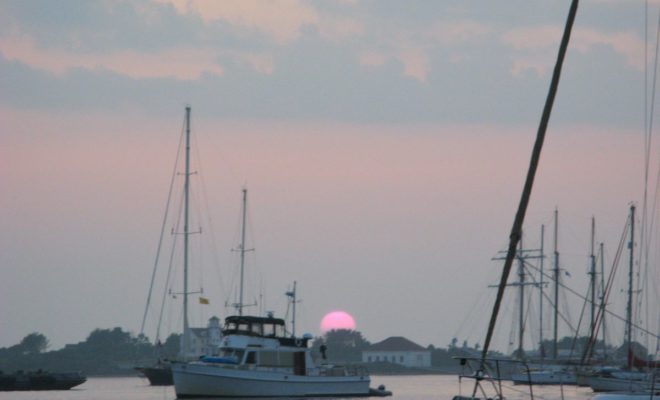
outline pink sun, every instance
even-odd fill
[[[346,329],[349,330],[355,330],[356,326],[354,318],[349,314],[343,311],[332,311],[324,316],[321,322],[320,327],[321,333],[324,334],[332,330]]]

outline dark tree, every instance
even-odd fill
[[[162,358],[176,358],[180,352],[181,334],[172,333],[166,340],[164,344],[162,344],[162,348],[156,350]],[[158,347],[159,345],[157,342],[156,346]]]
[[[49,345],[47,338],[41,333],[34,332],[29,334],[23,338],[19,345],[22,352],[26,354],[36,354],[41,353],[45,351]]]

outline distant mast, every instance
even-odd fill
[[[595,244],[595,217],[592,217],[591,226],[591,243],[590,266],[590,290],[591,294],[590,298],[591,304],[591,312],[590,310],[591,318],[590,331],[592,335],[595,330],[596,306],[596,267]]]
[[[632,317],[633,319],[632,310],[633,284],[634,266],[634,233],[635,211],[636,208],[634,204],[630,208],[630,231],[629,254],[629,266],[628,299],[626,315],[626,336],[628,367],[630,370],[632,367]]]
[[[544,280],[544,260],[545,256],[544,251],[544,237],[545,225],[541,225],[540,252],[540,257],[539,292],[539,338],[541,363],[545,357],[545,353],[543,341],[543,314]]]
[[[244,297],[244,275],[245,253],[249,251],[253,251],[254,249],[245,249],[246,231],[247,200],[247,188],[242,188],[242,205],[241,218],[242,222],[241,231],[241,241],[237,250],[240,254],[240,271],[239,294],[239,302],[233,305],[237,309],[239,317],[243,315],[243,308],[246,306],[243,299]]]
[[[183,304],[183,340],[182,353],[184,358],[189,354],[190,348],[189,321],[188,316],[188,252],[189,230],[189,195],[190,183],[189,179],[190,175],[190,121],[191,107],[186,105],[186,138],[185,153],[184,196],[184,269]]]

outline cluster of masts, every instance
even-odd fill
[[[544,247],[545,225],[541,225],[540,244],[539,249],[524,249],[521,236],[516,255],[518,263],[518,280],[506,285],[518,288],[518,343],[516,353],[518,357],[523,358],[525,353],[523,349],[525,328],[525,287],[530,286],[539,288],[539,331],[540,355],[541,359],[545,358],[543,331],[543,307],[545,294],[544,289],[548,283],[544,281],[544,261],[546,257]],[[591,217],[591,245],[589,258],[590,262],[588,273],[589,277],[588,303],[590,307],[589,342],[582,356],[582,361],[591,357],[598,334],[601,333],[603,347],[606,343],[605,316],[608,290],[611,286],[611,277],[606,286],[605,278],[604,243],[599,243],[598,255],[596,255],[595,226],[595,218]],[[558,209],[554,210],[554,232],[552,276],[553,288],[553,335],[552,358],[556,360],[558,356],[559,298],[559,290],[561,282],[560,254],[558,250]],[[626,315],[625,342],[629,352],[632,348],[632,308],[634,251],[635,205],[631,205],[629,218],[627,224],[629,228],[630,238],[628,242],[629,256],[628,282]],[[539,259],[539,281],[527,281],[526,269],[528,260]],[[492,260],[504,260],[503,252]],[[597,260],[600,259],[600,271],[598,271]],[[597,281],[600,274],[600,282]],[[497,287],[495,284],[489,287]]]

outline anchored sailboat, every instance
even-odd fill
[[[183,192],[183,286],[182,292],[177,294],[183,297],[183,327],[179,358],[185,360],[201,356],[192,350],[191,339],[191,329],[189,325],[189,296],[194,293],[189,291],[188,275],[189,259],[189,237],[191,233],[189,225],[190,185],[190,149],[191,145],[190,134],[190,123],[191,107],[187,106],[185,110],[185,164]],[[164,386],[173,384],[171,365],[169,361],[163,359],[160,353],[159,329],[156,337],[157,355],[157,361],[155,365],[135,367],[136,369],[148,379],[151,385]],[[149,293],[142,324],[143,332],[155,276],[156,267],[158,263],[158,255],[157,256]],[[157,254],[159,255],[163,236],[163,228]],[[200,302],[207,302],[205,298],[200,298]],[[165,223],[166,217],[162,224],[164,229]]]

